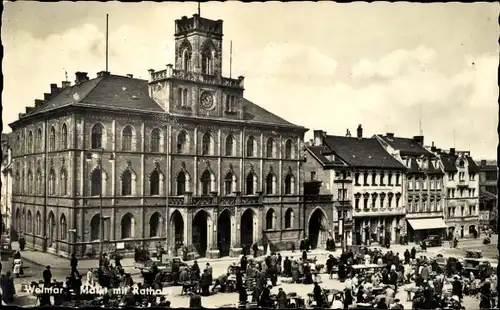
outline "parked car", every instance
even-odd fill
[[[441,236],[435,235],[431,235],[427,237],[427,238],[423,240],[424,244],[428,247],[438,246],[442,246],[442,240]]]

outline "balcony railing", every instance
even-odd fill
[[[175,69],[168,67],[169,68],[155,72],[150,70],[150,82],[155,82],[167,79],[176,79],[194,82],[199,83],[230,87],[239,88],[244,88],[244,77],[240,77],[237,79],[227,78],[220,76],[210,75],[199,73]]]

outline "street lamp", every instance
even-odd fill
[[[95,158],[97,159],[97,168],[99,172],[99,202],[100,200],[99,207],[99,254],[99,267],[102,263],[103,243],[104,236],[103,221],[103,198],[102,194],[103,188],[103,181],[102,174],[103,176],[102,165],[102,161],[104,149],[100,148],[101,149],[96,149],[91,152],[87,153],[87,161],[90,162]],[[113,156],[111,154],[110,160],[113,160]]]

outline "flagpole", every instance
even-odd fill
[[[108,72],[108,61],[109,43],[109,14],[106,14],[106,54],[106,70],[104,71]]]
[[[230,78],[232,78],[232,41],[230,41]]]

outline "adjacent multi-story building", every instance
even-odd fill
[[[17,230],[24,230],[29,247],[60,254],[96,252],[100,243],[127,249],[139,244],[153,246],[158,241],[167,241],[168,248],[180,250],[184,244],[193,255],[214,257],[240,253],[243,248],[265,239],[278,248],[290,242],[298,242],[303,236],[302,176],[304,128],[288,122],[244,98],[244,77],[228,78],[222,76],[222,50],[223,22],[192,15],[175,21],[175,63],[160,71],[150,70],[149,81],[102,72],[90,79],[86,73],[77,71],[75,85],[63,81],[62,88],[53,83],[43,100],[35,100],[35,108],[29,107],[11,126],[15,138],[12,164],[15,180],[13,198],[14,225]]]
[[[479,167],[480,171],[479,184],[479,200],[480,224],[482,229],[486,230],[492,229],[497,232],[497,223],[498,211],[497,206],[498,192],[497,188],[498,176],[498,168],[497,161],[482,160],[476,163]]]
[[[445,198],[446,202],[444,211],[445,217],[445,221],[448,227],[448,235],[462,238],[472,236],[475,230],[479,229],[479,168],[472,158],[469,151],[456,151],[453,147],[448,151],[443,151],[434,147],[430,149],[439,157],[445,175],[443,179],[443,185],[445,192]]]
[[[324,233],[322,242],[325,243],[328,236],[335,240],[336,244],[345,248],[352,246],[353,230],[353,224],[352,217],[353,213],[351,201],[352,193],[352,175],[350,166],[333,152],[323,142],[323,131],[315,131],[315,139],[309,142],[306,147],[304,170],[304,182],[319,182],[319,194],[331,198],[330,205],[327,206],[323,205],[324,216],[329,219],[328,230],[331,231],[331,236]],[[309,230],[316,230],[320,227],[313,225],[309,225]],[[315,206],[318,209],[322,206]]]
[[[373,241],[382,242],[387,238],[395,242],[405,233],[406,229],[404,218],[406,208],[404,200],[404,180],[405,166],[388,154],[376,138],[363,138],[363,131],[361,124],[357,129],[357,137],[351,137],[349,130],[345,136],[338,136],[328,135],[322,131],[315,131],[315,144],[326,146],[334,158],[346,163],[351,168],[352,182],[352,194],[351,198],[353,202],[354,237],[353,244],[369,243]]]
[[[443,188],[443,173],[438,157],[429,151],[424,146],[424,136],[415,136],[411,138],[394,137],[394,133],[388,133],[385,135],[376,135],[375,137],[384,147],[388,153],[401,163],[406,166],[406,180],[405,195],[404,199],[406,204],[406,219],[409,225],[407,228],[407,236],[409,241],[420,241],[424,239],[429,235],[437,235],[446,236],[446,224],[443,218],[443,211],[445,202]]]
[[[12,201],[12,186],[13,182],[12,175],[12,163],[11,134],[3,134],[2,132],[1,139],[2,158],[1,167],[1,200],[0,202],[2,218],[2,231],[6,231],[6,229],[11,227]]]

